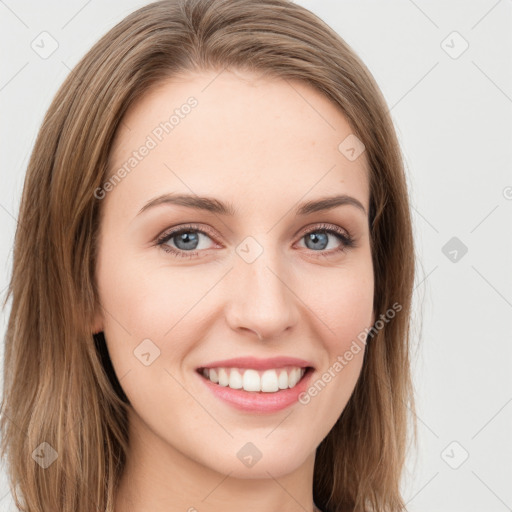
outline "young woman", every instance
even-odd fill
[[[6,339],[1,429],[2,445],[17,506],[26,512],[259,511],[400,511],[404,506],[399,487],[408,441],[408,409],[414,410],[409,361],[410,311],[414,269],[414,252],[406,183],[400,151],[386,104],[370,72],[334,30],[304,8],[285,0],[170,0],[148,4],[121,21],[94,46],[69,75],[52,102],[39,133],[27,171],[15,241],[13,273],[9,290],[12,303]]]

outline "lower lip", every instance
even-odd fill
[[[307,388],[313,372],[313,368],[308,368],[297,385],[291,388],[274,392],[249,392],[242,389],[236,390],[226,386],[221,386],[212,382],[201,374],[198,373],[199,377],[212,392],[219,398],[240,410],[259,413],[274,412],[282,410],[298,402],[299,395],[304,392]]]

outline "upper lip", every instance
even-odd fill
[[[313,367],[312,362],[294,357],[280,356],[271,358],[240,357],[231,359],[221,360],[209,363],[202,366],[199,368],[215,368],[219,367],[242,368],[247,368],[259,370],[263,370],[283,367],[287,366],[302,367]]]

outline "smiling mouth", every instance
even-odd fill
[[[217,385],[237,390],[242,390],[254,393],[273,393],[294,388],[305,376],[313,371],[312,367],[287,366],[279,368],[263,370],[259,370],[248,368],[223,367],[213,368],[198,368],[196,371],[204,378]]]

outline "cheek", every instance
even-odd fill
[[[331,269],[322,277],[317,274],[315,281],[312,274],[307,282],[316,282],[316,286],[308,285],[308,290],[304,290],[308,297],[307,303],[318,320],[316,324],[322,331],[320,338],[324,341],[329,352],[331,359],[343,352],[350,346],[352,341],[363,338],[361,334],[372,325],[373,317],[374,282],[372,265],[369,253],[367,257],[360,258],[343,267],[336,269]]]
[[[185,357],[191,346],[186,334],[192,332],[188,327],[194,312],[193,307],[208,290],[207,283],[191,282],[192,274],[150,265],[143,256],[139,257],[132,255],[124,257],[106,247],[98,273],[100,299],[103,307],[104,331],[111,361],[123,389],[136,410],[145,411],[149,415],[154,411],[161,411],[163,394],[172,402],[181,403],[183,407],[193,409],[193,400],[172,378],[173,374],[179,381],[183,380],[181,373],[173,364],[179,364]]]
[[[322,364],[303,395],[299,397],[305,422],[309,423],[318,443],[327,435],[345,408],[352,394],[360,374],[364,358],[366,333],[368,328],[372,326],[374,283],[370,257],[360,259],[335,270],[329,269],[329,278],[316,279],[317,286],[308,286],[306,302],[310,308],[311,325],[316,325],[315,335],[322,342],[324,354]],[[305,294],[307,287],[302,287]]]
[[[212,272],[200,272],[195,267],[171,269],[164,261],[155,265],[154,259],[149,263],[146,256],[124,256],[106,246],[99,265],[98,276],[100,300],[103,307],[104,331],[111,359],[117,374],[123,375],[132,370],[131,377],[136,373],[144,372],[145,367],[136,358],[139,353],[150,353],[151,367],[167,367],[170,363],[182,360],[195,344],[190,336],[191,330],[201,322],[202,301],[220,277]]]
[[[104,271],[99,274],[100,294],[104,308],[135,338],[144,338],[152,335],[159,339],[167,333],[195,302],[198,302],[208,289],[208,283],[184,269],[174,271],[161,265],[149,264],[144,257],[133,257],[110,260],[105,258]],[[115,320],[107,315],[106,323],[111,323]]]
[[[323,317],[329,328],[329,332],[331,336],[327,338],[331,341],[331,348],[337,351],[345,351],[352,341],[360,338],[361,333],[371,326],[372,321],[373,303],[373,285],[363,285],[359,282],[349,282],[345,281],[342,282],[337,290],[327,294],[329,298],[324,300],[319,306],[325,309]]]
[[[322,279],[322,287],[316,290],[309,303],[313,305],[314,312],[321,321],[316,323],[321,330],[319,337],[323,342],[328,358],[324,365],[337,375],[334,380],[346,380],[347,384],[351,382],[355,384],[361,368],[365,349],[366,333],[373,323],[374,279],[370,256],[366,258],[361,258],[352,265],[348,265],[332,273],[329,279]],[[343,368],[341,372],[338,364],[333,370],[333,365],[342,359]],[[345,374],[342,378],[338,377],[341,373]]]

